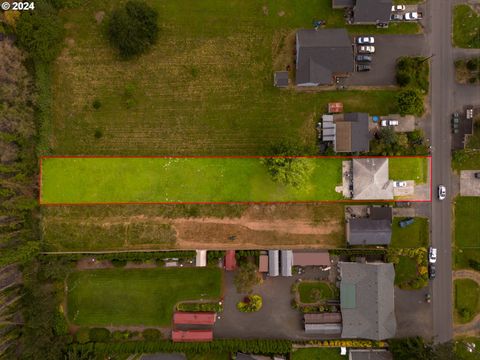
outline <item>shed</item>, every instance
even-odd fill
[[[274,86],[277,87],[287,87],[289,84],[289,75],[288,71],[278,71],[274,73]]]
[[[209,342],[213,340],[213,330],[192,330],[186,331],[176,330],[172,330],[172,342]]]
[[[228,271],[232,271],[236,269],[237,262],[236,264],[235,250],[228,250],[226,251],[225,260],[225,269]]]
[[[293,257],[293,253],[292,250],[282,250],[281,253],[281,268],[282,276],[292,276]]]
[[[279,250],[269,250],[268,253],[268,258],[269,256],[268,263],[269,261],[268,269],[269,267],[268,275],[271,276],[279,276]]]
[[[349,352],[349,356],[348,360],[392,360],[393,358],[392,354],[388,351],[384,349],[351,349]]]
[[[199,267],[206,267],[207,263],[207,250],[196,250],[196,266]]]
[[[343,113],[343,103],[339,102],[331,102],[333,103],[328,103],[328,113]]]
[[[330,260],[329,253],[326,251],[311,252],[307,252],[295,251],[293,254],[293,266],[327,266],[331,265]]]
[[[174,314],[173,321],[175,325],[179,324],[200,325],[213,325],[216,320],[216,313],[212,312],[175,312]]]
[[[268,265],[269,259],[268,255],[260,255],[259,258],[259,272],[266,273],[264,272],[268,272]]]

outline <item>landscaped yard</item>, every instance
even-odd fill
[[[463,4],[454,6],[453,21],[453,44],[458,47],[465,48],[480,48],[480,16],[470,5]]]
[[[305,348],[303,349],[297,349],[291,353],[291,359],[294,360],[342,360],[346,357],[340,355],[340,348]]]
[[[480,337],[472,337],[468,338],[459,339],[455,344],[455,352],[459,359],[466,360],[478,360],[480,353]],[[470,347],[472,344],[475,346],[474,351],[471,351]]]
[[[480,287],[475,281],[468,279],[457,279],[454,281],[455,293],[455,300],[456,320],[461,323],[466,323],[472,320],[480,310]]]
[[[174,305],[180,301],[190,300],[211,299],[215,300],[221,298],[222,278],[221,270],[217,268],[155,268],[153,269],[109,269],[82,271],[71,274],[68,279],[67,302],[68,318],[71,323],[82,326],[133,325],[160,326],[170,326]]]
[[[97,23],[94,17],[102,12],[109,12],[119,2],[106,0],[82,3],[81,7],[63,10],[61,14],[66,24],[66,48],[54,65],[52,133],[47,141],[54,154],[179,155],[264,155],[270,144],[286,138],[305,143],[315,152],[316,138],[315,125],[329,101],[342,101],[346,112],[359,111],[381,114],[398,113],[395,98],[397,91],[336,91],[302,92],[291,90],[282,91],[273,87],[273,70],[284,55],[287,38],[298,28],[312,28],[312,18],[326,19],[329,27],[343,26],[343,11],[332,11],[330,0],[299,1],[273,0],[261,2],[251,0],[227,2],[221,0],[149,2],[159,10],[160,26],[159,41],[148,54],[129,61],[120,61],[103,36],[104,23]],[[401,29],[417,29],[417,23],[403,23]],[[353,27],[349,30],[364,33],[365,26]],[[392,24],[389,29],[380,32],[396,32],[399,28]],[[91,105],[97,99],[101,105],[97,110]],[[368,33],[379,32],[374,26],[370,26]]]
[[[429,159],[426,157],[409,157],[407,158],[404,157],[400,158],[389,158],[389,175],[390,179],[395,180],[414,180],[416,184],[426,183],[428,176],[428,163]]]
[[[462,268],[471,267],[470,260],[476,261],[480,263],[480,197],[457,197],[455,201],[455,264],[456,268]]]
[[[299,283],[298,288],[299,295],[301,303],[317,303],[324,300],[333,299],[335,295],[334,291],[331,286],[331,285],[325,282],[317,281],[306,281]]]
[[[454,152],[452,159],[452,168],[457,171],[462,170],[469,170],[480,169],[480,152],[474,150],[468,149],[466,150],[459,150]],[[478,139],[478,136],[474,136],[474,141]],[[478,129],[478,125],[474,128]]]
[[[395,265],[395,285],[399,285],[403,283],[407,283],[417,278],[417,265],[416,260],[406,256],[400,256],[399,263]]]
[[[400,248],[410,248],[427,247],[429,238],[429,224],[427,218],[415,217],[414,219],[414,223],[406,228],[401,228],[398,223],[405,218],[401,217],[394,217],[392,225],[392,236],[391,247]]]

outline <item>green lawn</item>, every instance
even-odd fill
[[[480,169],[480,150],[475,150],[469,149],[467,150],[459,150],[454,152],[452,158],[452,168],[457,171],[464,170],[469,170]]]
[[[296,350],[291,353],[291,359],[294,360],[342,360],[346,358],[340,355],[340,348],[305,348]]]
[[[424,157],[410,157],[408,158],[389,158],[389,175],[390,179],[395,180],[413,180],[417,183],[426,183],[428,178],[428,158]]]
[[[480,312],[480,287],[475,281],[468,279],[458,279],[454,281],[455,293],[455,302],[456,318],[458,322],[462,323],[466,323],[470,321],[474,318],[476,314]]]
[[[417,279],[418,275],[417,274],[417,264],[415,259],[405,256],[399,256],[400,260],[398,264],[396,264],[395,269],[395,284],[398,285],[407,283],[413,280]]]
[[[480,197],[460,197],[460,196],[455,199],[455,264],[456,268],[461,268],[470,267],[469,260],[472,259],[480,262]]]
[[[273,69],[281,69],[293,62],[292,41],[296,28],[312,28],[312,19],[327,19],[329,27],[343,26],[342,11],[332,11],[330,0],[297,1],[271,0],[260,2],[254,0],[234,1],[213,0],[149,1],[159,11],[161,28],[159,41],[150,52],[136,59],[121,62],[109,46],[103,34],[104,23],[97,24],[94,15],[101,11],[109,12],[119,1],[102,0],[85,2],[78,8],[62,10],[66,31],[66,48],[54,65],[51,135],[46,141],[54,154],[131,155],[264,155],[270,144],[288,138],[304,144],[315,150],[317,138],[315,125],[329,101],[343,101],[345,112],[362,111],[381,115],[398,112],[396,101],[396,90],[302,92],[293,90],[280,90],[273,87]],[[417,31],[417,24],[405,23],[380,32],[395,32],[400,29]],[[374,33],[379,32],[375,27],[351,26],[350,31]],[[95,111],[92,104],[97,98],[102,106]]]
[[[455,352],[458,357],[456,358],[463,360],[477,360],[480,356],[480,337],[471,337],[469,338],[465,338],[461,339],[455,343]],[[475,350],[471,352],[467,346],[467,344],[475,344]]]
[[[330,284],[325,282],[317,281],[313,282],[305,281],[298,284],[298,290],[300,297],[300,301],[303,303],[316,303],[322,300],[334,299],[334,292]]]
[[[462,4],[454,7],[453,20],[453,42],[454,46],[464,48],[480,48],[480,16],[470,5]]]
[[[342,159],[324,158],[306,159],[313,168],[308,184],[299,188],[278,184],[273,181],[259,158],[44,158],[42,169],[42,203],[76,203],[137,202],[194,202],[259,201],[312,201],[341,199],[342,195],[335,191],[335,186],[341,184],[341,167]]]
[[[68,283],[67,304],[69,321],[79,326],[135,325],[158,326],[170,326],[174,306],[178,301],[205,299],[219,299],[221,295],[222,281],[222,274],[219,268],[155,268],[153,269],[108,269],[76,272],[69,276]]]
[[[429,224],[427,218],[415,217],[415,223],[405,228],[401,228],[398,223],[405,218],[401,217],[394,217],[392,225],[392,236],[391,247],[402,248],[410,248],[427,247],[429,239]]]

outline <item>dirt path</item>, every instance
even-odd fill
[[[480,333],[480,314],[477,314],[469,323],[465,324],[454,324],[454,332],[456,336],[460,335],[465,336],[478,336]],[[480,287],[480,272],[472,270],[462,269],[464,270],[459,270],[453,271],[453,280],[458,279],[469,279],[475,281]]]

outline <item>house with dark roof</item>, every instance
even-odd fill
[[[349,352],[349,356],[348,360],[393,360],[393,356],[388,350],[382,349],[350,349]]]
[[[353,50],[352,43],[347,33],[346,29],[325,29],[315,30],[298,30],[296,36],[296,86],[305,86],[331,85],[337,77],[348,77],[354,70]]]
[[[352,160],[352,169],[353,199],[358,200],[386,200],[393,199],[393,184],[389,177],[389,167],[388,158],[356,158]]]
[[[340,303],[342,319],[342,338],[355,339],[355,338],[375,340],[382,340],[391,338],[395,336],[397,323],[396,322],[394,304],[394,283],[395,273],[393,264],[389,263],[366,263],[338,262],[341,277],[340,286]]]
[[[366,113],[344,113],[346,114],[324,115],[325,116],[331,116],[334,130],[333,139],[333,143],[335,152],[368,152],[371,138],[371,135],[369,131],[369,115]]]
[[[338,9],[345,8],[352,9],[353,15],[351,22],[354,24],[389,24],[391,14],[392,0],[332,0],[332,7]]]
[[[390,245],[392,234],[392,208],[387,206],[383,207],[375,206],[368,208],[369,216],[364,218],[352,218],[347,220],[346,225],[346,231],[347,243],[350,245]]]

